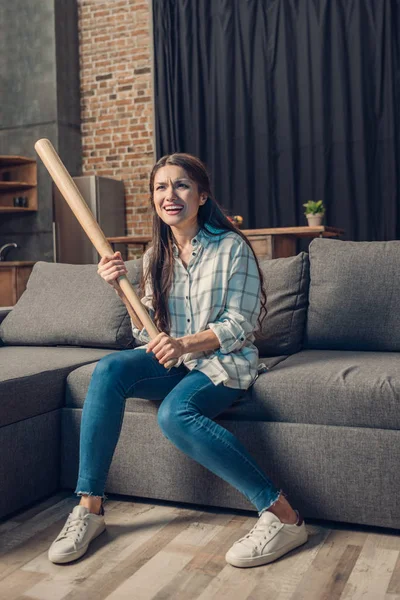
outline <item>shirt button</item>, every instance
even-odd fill
[[[245,339],[242,337],[239,339],[242,341]]]
[[[188,297],[190,296],[186,296],[186,299],[190,298]]]
[[[193,241],[193,244],[196,244],[197,242],[197,241],[195,238]]]
[[[190,322],[190,319],[187,319],[187,322]]]
[[[192,254],[194,257],[196,253],[194,252],[192,252]]]

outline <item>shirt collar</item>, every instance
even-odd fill
[[[224,233],[225,230],[220,229],[215,227],[210,224],[207,224],[207,229],[213,234],[212,236],[209,232],[202,228],[200,228],[197,234],[192,238],[191,243],[193,247],[201,246],[205,247],[211,242],[215,240],[219,240],[219,237],[214,234],[219,233]],[[173,252],[174,256],[179,256],[179,250],[176,244],[173,241]]]

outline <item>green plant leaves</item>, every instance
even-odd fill
[[[323,204],[322,200],[316,201],[311,201],[311,200],[306,203],[302,205],[306,208],[305,215],[310,214],[322,214],[325,212],[325,208]]]

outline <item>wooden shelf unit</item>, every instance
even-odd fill
[[[35,159],[20,156],[6,155],[0,155],[0,213],[33,212],[38,210],[37,191],[37,164]],[[22,196],[27,197],[28,203],[28,207],[22,207],[14,206],[13,201],[16,196]]]
[[[14,306],[17,302],[26,288],[27,282],[31,274],[35,261],[0,261],[0,307],[10,306]]]

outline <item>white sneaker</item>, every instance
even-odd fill
[[[69,515],[65,524],[60,533],[49,548],[48,555],[49,560],[54,563],[66,563],[78,559],[86,552],[91,541],[103,532],[106,528],[104,517],[104,509],[101,510],[102,514],[98,515],[90,512],[85,506],[77,505]]]
[[[235,542],[226,554],[225,558],[227,562],[236,567],[249,567],[263,565],[271,562],[285,554],[291,550],[307,542],[308,536],[304,521],[300,516],[298,524],[283,524],[278,517],[269,511],[264,511],[254,527],[247,535]]]

